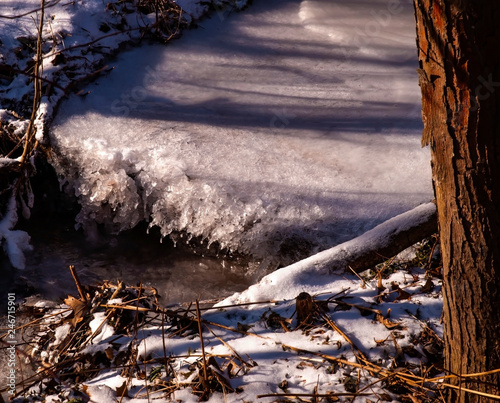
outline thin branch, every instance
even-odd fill
[[[54,6],[58,4],[61,0],[54,0],[54,2],[46,5],[43,5],[39,8],[26,12],[22,14],[12,16],[4,15],[0,15],[0,18],[7,19],[17,19],[36,12],[41,11],[43,12],[43,9],[46,9]]]
[[[199,334],[200,338],[200,342],[202,354],[203,368],[203,384],[205,391],[207,388],[208,384],[207,363],[205,354],[204,341],[202,333],[202,324],[201,315],[199,307],[199,302],[197,298],[196,301],[196,306],[197,318]]]
[[[69,268],[70,270],[77,287],[78,291],[83,302],[87,303],[88,301],[87,297],[84,291],[80,281],[74,265],[70,265]]]
[[[37,77],[34,81],[34,95],[33,100],[32,113],[26,134],[25,145],[20,161],[23,164],[31,150],[36,147],[37,141],[35,141],[35,145],[31,147],[32,140],[36,130],[34,126],[41,99],[41,80]],[[45,0],[41,0],[41,11],[39,23],[36,53],[36,59],[34,69],[34,76],[40,76],[39,72],[42,64],[42,41],[44,17]]]

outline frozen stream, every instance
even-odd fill
[[[428,149],[420,149],[420,96],[417,82],[413,14],[411,1],[340,1],[256,0],[244,13],[218,14],[167,46],[151,45],[123,53],[112,64],[117,68],[85,89],[91,91],[86,97],[73,96],[62,104],[51,131],[57,169],[68,191],[75,193],[83,209],[76,219],[91,237],[97,234],[96,222],[114,233],[131,228],[145,219],[165,236],[173,233],[196,237],[224,248],[250,254],[267,265],[288,262],[355,237],[387,219],[432,198]]]

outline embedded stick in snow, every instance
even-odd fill
[[[297,327],[298,328],[303,327],[311,324],[313,317],[313,312],[314,308],[313,301],[311,295],[305,292],[301,292],[297,297],[296,302]]]

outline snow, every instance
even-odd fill
[[[56,346],[62,343],[64,340],[69,334],[71,330],[71,325],[68,323],[65,324],[56,328],[55,333],[55,339],[53,343]]]
[[[104,313],[100,312],[94,314],[94,318],[89,325],[92,332],[91,339],[92,337],[92,344],[97,344],[102,341],[105,340],[114,335],[114,331],[113,327],[109,325]]]
[[[62,98],[73,91],[75,85],[88,79],[97,73],[106,70],[105,62],[126,44],[137,43],[143,38],[145,30],[152,27],[155,20],[154,13],[144,14],[136,10],[127,9],[127,4],[114,4],[98,0],[88,1],[74,1],[70,3],[53,0],[45,3],[45,17],[42,35],[44,40],[42,48],[43,58],[40,73],[43,77],[41,102],[35,117],[34,125],[36,132],[36,139],[42,144],[47,142],[46,125],[52,120],[56,106]],[[40,4],[39,0],[15,1],[5,0],[0,3],[0,64],[2,68],[0,79],[0,115],[2,126],[12,132],[13,142],[17,136],[20,143],[26,131],[31,113],[31,104],[30,100],[33,95],[33,84],[29,74],[22,73],[32,69],[40,12]],[[29,250],[29,237],[19,232],[9,231],[9,244],[5,248],[13,266],[21,269],[24,265],[23,252]],[[179,3],[185,8],[179,16],[178,29],[195,22],[210,10],[211,3],[188,0],[184,0]],[[228,9],[226,0],[218,0],[214,5],[220,18],[224,17]],[[2,158],[1,167],[16,160],[8,158]],[[23,215],[28,216],[31,205],[23,205]],[[238,8],[244,7],[244,2],[238,1],[234,4]]]
[[[31,250],[29,234],[21,230],[15,230],[14,227],[16,225],[18,217],[17,210],[16,196],[14,193],[9,199],[6,209],[3,216],[0,220],[0,241],[3,245],[3,248],[13,267],[21,270],[25,268],[25,257],[24,253]]]
[[[161,229],[162,236],[184,236],[183,242],[195,237],[226,250],[242,252],[264,261],[263,269],[290,262],[356,237],[380,223],[432,198],[428,149],[420,149],[420,107],[413,36],[412,12],[409,2],[380,1],[372,3],[308,2],[275,0],[271,2],[257,1],[243,13],[203,21],[199,29],[186,33],[182,39],[166,46],[145,46],[120,55],[108,77],[86,88],[91,93],[84,97],[73,96],[63,104],[50,133],[57,167],[65,190],[76,195],[82,208],[76,222],[90,234],[96,233],[96,223],[115,233],[132,227],[144,219]],[[356,27],[366,27],[384,13],[390,13],[390,23],[378,23],[377,34],[358,46],[325,29],[335,26],[349,38]]]
[[[413,2],[409,0],[392,0],[372,2],[368,7],[366,3],[359,1],[349,3],[325,0],[305,0],[301,2],[299,15],[307,28],[326,35],[331,38],[332,42],[339,44],[346,49],[345,53],[346,59],[358,52],[368,56],[394,62],[401,63],[415,58],[415,34],[413,14]],[[360,15],[363,15],[364,23],[360,24]]]

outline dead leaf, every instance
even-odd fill
[[[421,292],[424,293],[428,293],[432,292],[435,286],[431,279],[429,278],[428,278],[424,286],[421,287]]]
[[[384,339],[378,339],[380,340],[374,339],[374,340],[377,345],[377,346],[381,346],[382,345],[387,341],[389,336],[388,336]]]
[[[73,310],[73,314],[70,323],[74,326],[81,321],[88,311],[89,307],[88,303],[84,302],[69,295],[63,302]]]
[[[274,329],[282,328],[286,331],[289,331],[288,326],[289,323],[291,323],[291,319],[284,318],[277,313],[272,311],[271,312],[269,316],[266,321],[267,326]]]
[[[104,352],[105,352],[106,357],[111,361],[113,360],[114,356],[114,351],[113,347],[110,346],[106,348]]]
[[[252,326],[240,323],[241,322],[237,322],[237,330],[241,332],[248,332],[248,331]]]
[[[375,319],[379,322],[383,324],[387,327],[386,328],[390,330],[400,328],[401,326],[401,324],[396,322],[393,322],[386,318],[381,314],[376,314]]]
[[[124,381],[122,385],[120,387],[116,388],[116,396],[119,397],[129,397],[128,394],[127,381]]]
[[[411,294],[404,290],[399,287],[399,285],[392,281],[391,286],[392,289],[397,291],[398,292],[398,296],[395,299],[395,301],[406,300],[410,300],[412,294]]]

